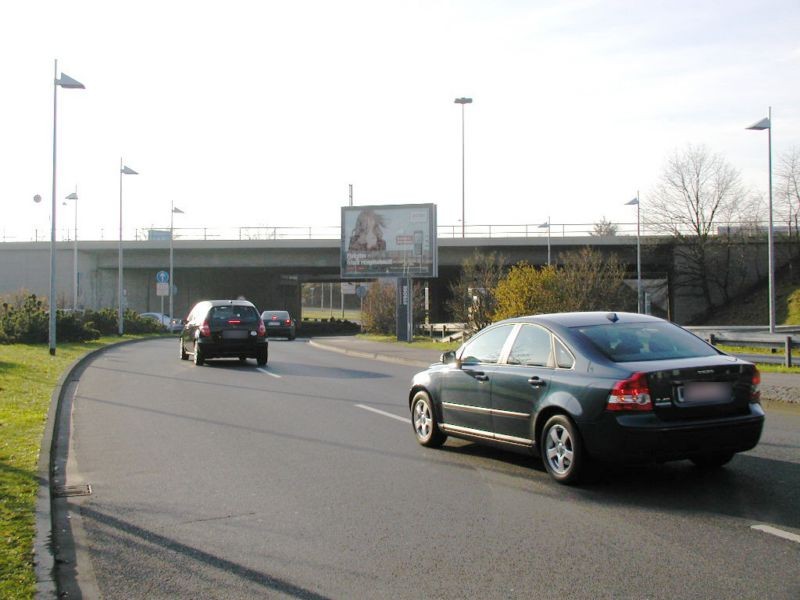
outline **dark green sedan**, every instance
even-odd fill
[[[722,467],[737,453],[751,449],[759,442],[765,415],[759,403],[760,374],[753,364],[725,354],[678,326],[656,317],[627,313],[584,312],[548,314],[510,319],[488,326],[455,351],[443,353],[442,360],[414,377],[408,398],[414,435],[423,446],[439,447],[451,436],[539,455],[551,477],[564,484],[579,482],[589,462],[650,462],[689,459],[702,468]]]

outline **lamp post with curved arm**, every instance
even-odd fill
[[[77,253],[78,247],[77,219],[78,211],[78,200],[77,187],[76,191],[66,196],[65,200],[73,201],[74,205],[74,218],[73,241],[73,310],[77,310],[78,306],[78,257]]]
[[[454,102],[461,105],[462,129],[462,217],[461,221],[462,225],[462,238],[465,238],[465,131],[464,124],[465,126],[464,106],[473,102],[472,98],[463,97],[461,98],[456,98]]]
[[[122,336],[124,332],[124,320],[123,297],[124,290],[123,283],[123,253],[122,242],[123,236],[122,183],[123,175],[138,175],[138,172],[123,164],[122,158],[120,158],[120,173],[119,196],[119,232],[118,255],[118,335]]]
[[[768,227],[768,283],[769,305],[769,332],[774,333],[776,329],[775,268],[774,243],[773,206],[772,160],[771,128],[771,107],[769,107],[767,117],[747,128],[749,130],[768,130],[768,153],[769,175],[769,201],[768,214],[769,218]]]
[[[637,190],[637,196],[624,204],[626,205],[635,205],[637,208],[637,313],[643,313],[643,306],[641,268],[641,254],[640,231],[640,206],[639,193]]]
[[[57,308],[56,293],[56,265],[55,254],[56,232],[56,185],[57,133],[57,87],[68,89],[86,89],[83,84],[63,73],[58,77],[57,59],[54,63],[53,127],[52,178],[51,225],[50,260],[49,307],[49,329],[48,333],[49,347],[49,353],[54,356],[56,352],[56,312]]]

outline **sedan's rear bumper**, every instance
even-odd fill
[[[713,419],[670,421],[660,420],[654,413],[617,415],[607,412],[597,423],[580,423],[580,429],[589,455],[598,460],[620,462],[637,462],[678,460],[709,453],[733,453],[746,451],[754,447],[760,439],[764,421],[764,412],[759,404],[750,404],[749,414]]]

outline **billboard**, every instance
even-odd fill
[[[432,204],[410,204],[406,205],[385,205],[342,207],[341,216],[341,278],[392,277],[429,278],[438,277],[438,261],[436,231],[436,206]]]

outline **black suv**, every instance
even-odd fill
[[[183,327],[180,337],[180,356],[182,360],[188,360],[189,356],[193,356],[195,365],[201,365],[209,358],[238,358],[243,362],[248,358],[255,358],[259,366],[266,365],[268,360],[268,343],[265,326],[255,306],[246,300],[209,300],[197,303],[192,309]]]

